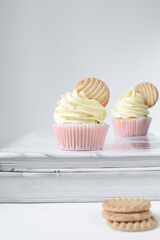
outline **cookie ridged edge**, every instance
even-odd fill
[[[158,223],[155,217],[153,216],[152,215],[149,219],[141,221],[131,222],[120,222],[107,220],[108,227],[109,225],[112,229],[122,231],[134,232],[141,231],[145,231],[150,230],[154,228],[158,225]]]

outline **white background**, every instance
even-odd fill
[[[56,0],[0,0],[0,116],[0,146],[7,144],[19,137],[27,133],[35,131],[52,131],[51,126],[53,121],[52,116],[57,101],[62,93],[68,91],[72,91],[77,82],[86,77],[97,77],[106,82],[111,92],[111,96],[110,101],[107,107],[108,115],[107,120],[110,124],[111,114],[111,109],[117,99],[126,91],[132,88],[141,81],[149,81],[154,83],[160,91],[160,0]],[[149,131],[160,133],[160,101],[150,111],[150,115],[154,118]]]
[[[140,232],[126,232],[116,231],[107,226],[106,221],[101,215],[102,209],[102,203],[57,203],[59,204],[53,203],[55,204],[0,204],[0,224],[1,234],[2,240],[54,240],[52,239],[61,240],[107,240],[158,240],[160,235],[160,228],[159,226],[153,230]],[[151,203],[151,211],[154,216],[160,221],[160,203],[155,201]]]

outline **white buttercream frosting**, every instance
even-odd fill
[[[115,118],[120,118],[124,119],[135,118],[145,117],[149,114],[148,110],[148,106],[145,103],[144,97],[139,93],[135,91],[135,89],[131,90],[130,90],[120,97],[118,101],[117,101],[115,105],[112,109],[112,113]]]
[[[104,123],[104,119],[105,119],[107,114],[105,108],[96,100],[92,99],[88,99],[83,91],[79,93],[78,93],[74,88],[73,93],[68,92],[64,95],[61,95],[62,99],[58,102],[58,106],[55,110],[54,115],[54,119],[56,123],[69,124],[89,124]]]

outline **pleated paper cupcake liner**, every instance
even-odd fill
[[[135,136],[143,136],[147,134],[152,118],[150,117],[143,117],[145,118],[141,118],[125,119],[115,119],[117,118],[112,119],[112,121],[115,133],[118,136],[128,137]]]
[[[63,150],[80,151],[85,151],[100,150],[103,148],[107,132],[108,132],[109,125],[105,124],[53,124],[53,130],[55,134],[58,144],[59,148]]]

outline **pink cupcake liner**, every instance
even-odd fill
[[[147,134],[152,118],[150,117],[143,117],[145,118],[141,118],[125,119],[112,119],[112,121],[115,133],[118,136],[128,137],[135,136],[143,136]]]
[[[79,151],[100,150],[103,148],[107,132],[108,132],[109,125],[105,124],[94,124],[96,125],[88,124],[54,124],[52,125],[58,144],[59,148],[63,150]]]

